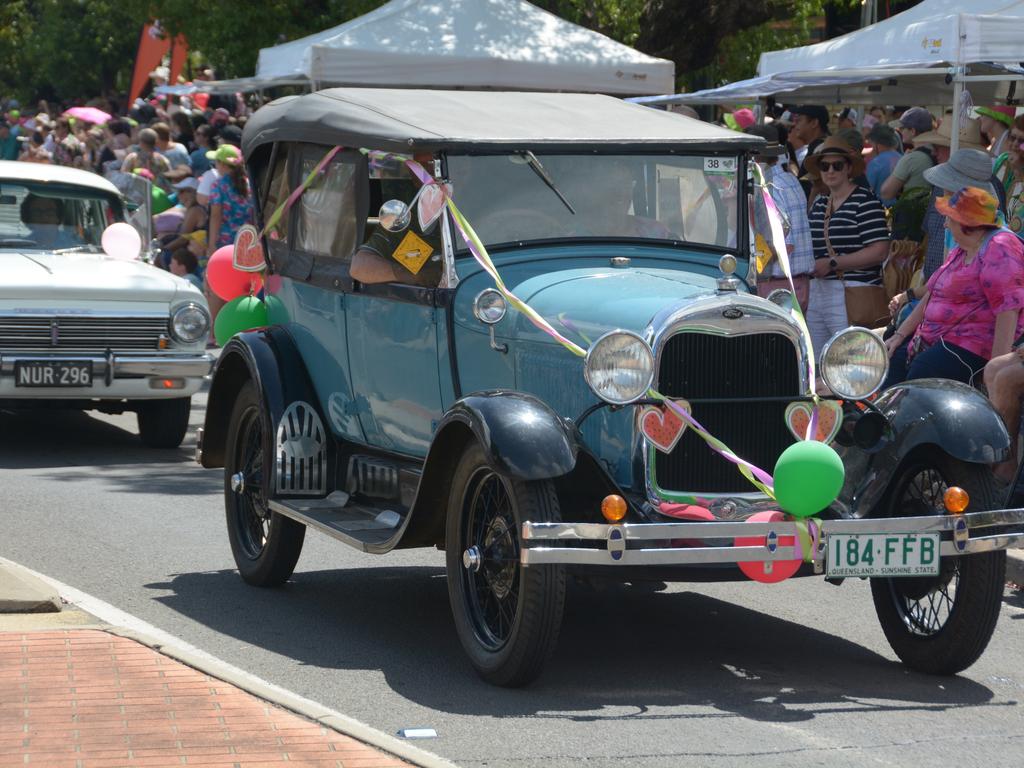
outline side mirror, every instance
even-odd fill
[[[384,203],[381,207],[379,213],[379,222],[381,227],[387,231],[395,233],[403,231],[408,228],[411,222],[411,208],[403,202],[395,198]]]

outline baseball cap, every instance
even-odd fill
[[[834,115],[839,120],[849,119],[856,124],[859,118],[859,114],[856,109],[850,107],[846,107]]]
[[[198,180],[194,177],[190,176],[173,185],[174,188],[180,190],[196,190],[198,186]]]
[[[238,148],[230,144],[223,144],[215,150],[208,151],[206,154],[207,159],[216,162],[222,162],[228,165],[240,165],[242,162],[242,157]]]
[[[226,125],[219,130],[219,135],[222,141],[223,142],[239,147],[242,139],[242,130],[236,125]]]
[[[991,118],[1009,127],[1012,127],[1016,114],[1016,108],[1011,106],[997,106],[989,107],[982,106],[974,108],[977,114]]]
[[[797,115],[803,115],[811,119],[815,119],[819,122],[823,129],[827,129],[829,122],[829,112],[824,106],[818,105],[800,105],[790,109],[790,113],[795,117]]]
[[[924,133],[932,130],[933,122],[932,115],[925,109],[921,107],[911,107],[900,116],[898,122],[901,127],[911,129],[918,133]]]

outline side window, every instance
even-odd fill
[[[265,200],[262,208],[263,222],[268,222],[276,209],[286,200],[291,191],[288,170],[288,149],[289,145],[282,143],[278,145],[273,167],[270,171],[270,177]],[[290,216],[286,214],[281,216],[274,226],[269,230],[268,235],[271,240],[286,241]]]
[[[309,254],[346,260],[350,259],[360,241],[363,227],[358,218],[357,192],[360,166],[349,153],[339,153],[323,170],[315,181],[308,187],[299,200],[292,243],[295,249]],[[303,150],[299,177],[304,180],[321,160],[328,148],[311,145]]]

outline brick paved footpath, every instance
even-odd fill
[[[167,657],[134,641],[94,629],[38,632],[0,632],[0,767],[45,766],[49,768],[164,768],[187,765],[251,768],[325,766],[336,768],[392,768],[408,764],[342,734],[280,708]]]

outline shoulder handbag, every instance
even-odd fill
[[[845,301],[849,325],[872,329],[886,326],[889,320],[888,299],[884,286],[860,285],[853,287],[843,279],[843,271],[837,270],[837,276],[844,286]],[[831,259],[836,259],[837,255],[830,241],[829,228],[832,212],[833,200],[830,194],[826,207],[823,232],[827,253]]]

